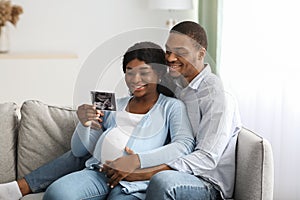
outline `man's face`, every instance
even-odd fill
[[[169,73],[172,77],[176,77],[183,76],[189,83],[201,70],[201,60],[203,63],[203,58],[200,57],[200,52],[201,48],[197,49],[193,40],[189,37],[185,35],[177,33],[170,33],[169,37],[166,43],[166,54],[165,58],[169,67]]]

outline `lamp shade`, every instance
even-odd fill
[[[193,1],[191,0],[148,0],[148,4],[150,9],[155,9],[172,10],[185,10],[192,9],[193,7]]]

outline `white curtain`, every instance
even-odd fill
[[[275,177],[274,200],[295,200],[300,199],[300,95],[300,9],[300,1],[296,0],[224,0],[220,19],[222,19],[222,33],[220,49],[220,58],[219,73],[226,85],[237,97],[244,126],[255,131],[270,141],[273,149],[275,168]]]

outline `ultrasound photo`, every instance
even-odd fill
[[[106,92],[95,91],[91,91],[91,96],[93,105],[95,105],[97,110],[103,110],[116,111],[116,106],[115,95],[114,93]]]

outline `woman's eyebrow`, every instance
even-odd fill
[[[144,70],[151,69],[151,67],[147,65],[145,65],[136,67],[127,66],[126,69],[131,70],[135,68],[135,69],[140,70]]]
[[[151,69],[151,67],[146,65],[147,66],[143,66],[137,68],[140,70],[144,70]]]

